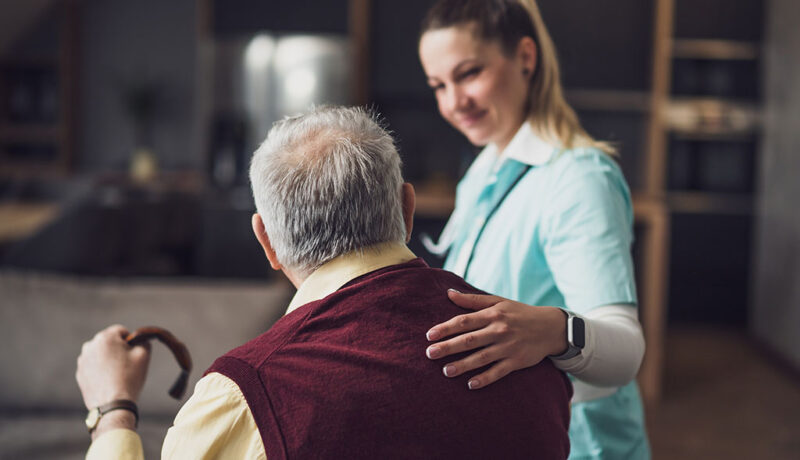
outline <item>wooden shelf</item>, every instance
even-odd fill
[[[755,43],[749,42],[722,40],[692,39],[676,39],[672,41],[672,54],[673,58],[688,59],[723,60],[754,60],[758,58],[760,54],[759,46]]]
[[[665,128],[673,132],[679,133],[686,137],[726,137],[743,137],[752,136],[759,131],[762,123],[762,117],[760,109],[754,103],[747,101],[730,100],[710,98],[672,98],[663,108],[663,116]]]
[[[573,108],[580,110],[615,111],[636,112],[648,112],[651,107],[651,97],[648,92],[636,91],[601,90],[591,89],[571,89],[566,91],[566,97]]]
[[[65,176],[68,173],[66,167],[60,163],[56,163],[52,161],[40,160],[42,161],[28,161],[14,160],[0,157],[0,178],[32,178],[45,179]]]
[[[754,200],[751,194],[737,193],[721,193],[688,191],[684,192],[672,191],[667,194],[667,203],[671,212],[684,213],[717,214],[748,215],[752,214],[754,209]]]
[[[647,196],[636,192],[632,197],[635,221],[639,222],[649,220],[653,216],[659,216],[666,212],[666,210],[662,198]]]
[[[422,185],[416,188],[416,209],[415,214],[421,217],[427,217],[447,219],[454,209],[455,203],[455,192],[454,188],[443,186],[437,186],[435,187]]]
[[[38,142],[47,143],[54,143],[59,141],[59,136],[61,127],[56,124],[25,124],[19,123],[17,124],[0,124],[0,142],[9,143],[34,143]]]
[[[670,130],[675,140],[696,141],[714,141],[737,142],[751,142],[756,140],[759,130],[755,129],[751,130],[739,130],[707,129],[686,130],[676,129]]]

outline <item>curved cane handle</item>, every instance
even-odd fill
[[[176,399],[181,399],[185,392],[188,382],[188,377],[192,367],[192,363],[190,355],[186,346],[176,338],[172,333],[165,329],[152,326],[139,328],[125,337],[125,341],[132,346],[138,345],[152,339],[157,339],[168,347],[177,361],[182,371],[169,391],[170,396]]]

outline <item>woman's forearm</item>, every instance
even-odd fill
[[[644,338],[635,307],[630,305],[607,305],[593,309],[583,316],[586,327],[586,344],[581,354],[567,360],[553,360],[556,367],[571,374],[580,380],[595,386],[621,386],[635,378],[641,363],[645,348]]]

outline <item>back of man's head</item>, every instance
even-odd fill
[[[406,234],[402,210],[402,189],[401,162],[392,138],[381,126],[374,115],[360,108],[336,107],[318,107],[305,114],[284,119],[273,126],[266,139],[254,154],[250,169],[250,178],[256,206],[278,260],[283,266],[307,274],[326,262],[340,255],[382,242],[404,242]]]

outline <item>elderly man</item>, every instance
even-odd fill
[[[258,213],[252,217],[253,230],[272,267],[283,272],[299,288],[286,313],[269,331],[218,359],[208,370],[168,431],[162,451],[163,458],[566,458],[569,450],[568,436],[570,383],[547,359],[476,392],[467,388],[468,375],[453,380],[441,378],[443,363],[425,358],[425,330],[463,312],[448,299],[448,290],[478,293],[458,276],[429,267],[405,247],[411,232],[415,198],[412,186],[401,181],[400,160],[390,135],[362,109],[329,107],[278,122],[253,157],[250,174]],[[116,400],[135,401],[141,389],[150,356],[147,347],[130,347],[123,341],[124,327],[111,326],[85,345],[78,362],[77,379],[88,409]],[[124,408],[103,414],[93,432],[88,458],[141,458],[141,443],[135,432],[135,413]]]

